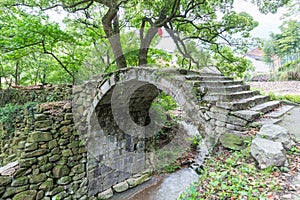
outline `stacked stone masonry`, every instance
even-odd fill
[[[9,103],[16,104],[24,104],[28,102],[45,102],[54,101],[67,100],[67,99],[71,100],[72,92],[72,86],[70,85],[60,85],[58,86],[47,85],[43,86],[26,87],[12,88],[7,88],[9,89],[0,90],[0,106],[2,106]]]
[[[58,103],[43,104],[23,111],[16,120],[16,127],[13,137],[0,142],[1,151],[0,159],[4,160],[0,165],[18,161],[18,165],[12,169],[11,176],[4,175],[0,176],[0,199],[23,199],[24,195],[30,199],[50,199],[54,197],[61,199],[107,199],[117,192],[122,192],[143,182],[149,180],[149,170],[151,158],[145,151],[145,139],[146,135],[157,129],[151,118],[150,105],[157,95],[162,91],[171,96],[184,111],[190,123],[197,127],[207,145],[212,146],[226,140],[225,136],[244,138],[247,134],[247,130],[252,126],[259,126],[263,124],[279,121],[283,111],[285,112],[293,108],[276,101],[269,102],[269,97],[260,95],[255,91],[250,91],[250,87],[242,82],[223,76],[218,71],[205,71],[199,72],[177,69],[127,68],[114,73],[95,76],[84,84],[73,87],[73,94],[72,103],[65,101]],[[244,146],[242,139],[238,146]],[[274,108],[278,108],[274,114]]]
[[[16,121],[16,129],[13,138],[8,141],[2,141],[1,147],[2,155],[8,154],[13,157],[11,161],[15,161],[19,164],[13,170],[9,168],[10,172],[6,173],[0,170],[0,199],[54,199],[78,199],[86,197],[87,183],[86,168],[87,156],[85,146],[78,133],[74,127],[73,116],[70,102],[67,101],[62,104],[44,104],[34,107],[32,113],[25,109],[19,114],[20,118]],[[54,110],[59,112],[53,113]]]

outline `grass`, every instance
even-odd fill
[[[250,149],[249,147],[241,151],[232,151],[234,152],[225,151],[217,153],[209,159],[205,161],[205,167],[200,176],[198,182],[193,184],[183,193],[178,198],[178,200],[227,199],[266,199],[271,191],[277,191],[281,189],[279,182],[273,174],[280,173],[280,169],[276,167],[272,167],[262,170],[257,168],[253,159],[250,154]]]
[[[252,90],[256,90],[261,91],[259,92],[263,95],[268,95],[270,96],[270,100],[278,100],[289,101],[293,103],[300,104],[300,95],[294,94],[287,94],[283,95],[279,94],[275,94],[274,92],[264,92],[261,88],[257,88],[254,87],[250,89]]]
[[[295,103],[300,104],[300,95],[291,95],[293,94],[279,95],[275,94],[272,92],[266,94],[269,95],[271,100],[285,100]]]

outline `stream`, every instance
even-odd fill
[[[157,178],[153,178],[144,184],[118,195],[114,195],[113,200],[169,200],[176,200],[180,193],[184,192],[187,187],[192,183],[198,181],[199,176],[193,169],[189,168],[184,168],[174,173],[165,175],[165,176]]]
[[[184,168],[177,171],[171,174],[166,174],[159,177],[154,177],[145,183],[136,187],[126,191],[120,194],[117,194],[113,196],[112,200],[176,200],[180,194],[185,191],[188,186],[192,183],[198,181],[199,177],[195,170],[202,165],[206,156],[208,152],[206,147],[203,143],[198,146],[197,155],[196,153],[194,163],[188,168]],[[196,127],[183,121],[178,122],[184,127],[188,135],[193,136],[199,133]]]

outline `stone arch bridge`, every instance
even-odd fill
[[[242,81],[236,81],[231,78],[223,76],[217,69],[206,69],[199,72],[180,69],[157,69],[140,67],[123,69],[113,73],[94,76],[82,85],[78,86],[73,89],[74,100],[73,111],[77,128],[85,138],[88,150],[88,165],[89,195],[92,196],[126,180],[130,179],[133,175],[147,170],[147,165],[145,149],[145,139],[161,128],[155,122],[155,112],[151,112],[150,105],[161,91],[171,96],[184,111],[189,121],[201,134],[206,144],[213,145],[218,144],[223,135],[229,133],[244,137],[250,126],[265,123],[275,123],[282,114],[291,108],[287,105],[283,105],[278,101],[269,101],[269,97],[260,95],[258,91],[251,91],[249,85],[245,85]]]

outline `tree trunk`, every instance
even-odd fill
[[[150,45],[153,39],[157,32],[157,27],[153,27],[149,29],[145,37],[143,38],[141,38],[141,44],[140,46],[138,58],[139,58],[139,66],[146,65],[147,63],[147,57]]]
[[[125,68],[127,67],[126,60],[125,56],[124,55],[120,39],[120,33],[118,17],[117,13],[117,9],[111,7],[102,19],[102,22],[105,33],[110,43],[118,69]]]
[[[19,61],[17,61],[15,71],[15,85],[18,85],[19,83],[18,84],[19,80]]]

